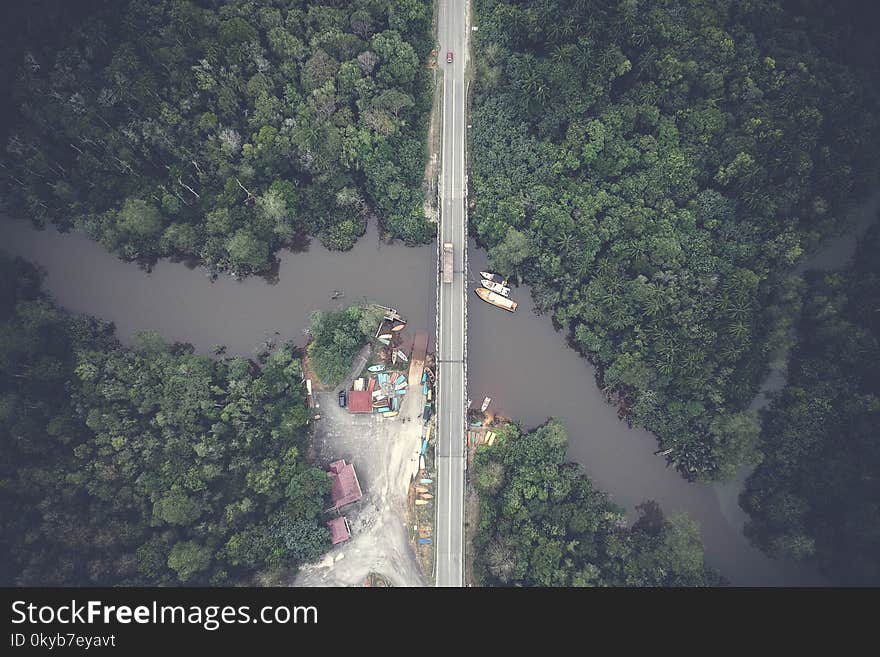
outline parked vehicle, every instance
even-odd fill
[[[447,63],[452,63],[453,61],[453,52],[451,51],[447,51],[447,54],[446,59]]]
[[[341,389],[338,395],[338,402],[340,407],[346,407],[346,391]]]
[[[443,279],[444,283],[453,283],[453,244],[449,242],[445,242],[443,245],[443,259],[442,263]]]

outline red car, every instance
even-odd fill
[[[446,59],[447,63],[451,63],[453,60],[453,53],[452,51],[448,51],[446,57]]]

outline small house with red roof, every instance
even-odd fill
[[[373,411],[372,404],[372,395],[371,391],[357,391],[353,390],[348,393],[348,410],[353,413],[370,413]]]
[[[331,499],[333,504],[332,508],[338,508],[357,501],[361,499],[363,495],[355,470],[352,464],[346,464],[345,460],[341,459],[330,464],[328,472],[332,480],[331,487]]]
[[[343,516],[332,519],[325,524],[330,532],[332,545],[335,545],[347,541],[351,536],[350,528],[345,517]]]

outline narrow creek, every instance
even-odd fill
[[[314,241],[305,252],[281,254],[275,283],[254,277],[239,281],[224,276],[212,281],[203,269],[162,260],[148,272],[134,264],[122,262],[82,234],[34,230],[28,223],[0,217],[0,248],[41,265],[47,272],[45,287],[63,307],[114,322],[120,339],[127,343],[139,330],[158,330],[166,339],[191,343],[198,351],[209,353],[215,345],[226,345],[230,353],[253,355],[268,340],[292,340],[302,346],[311,311],[341,307],[366,300],[398,308],[414,328],[425,328],[434,339],[436,245],[414,248],[382,242],[374,225],[349,253],[330,252]],[[647,430],[631,429],[617,418],[616,408],[606,403],[595,383],[594,369],[567,346],[564,335],[554,330],[548,318],[533,315],[529,288],[521,287],[513,291],[521,306],[517,314],[502,313],[470,294],[468,327],[469,393],[475,401],[491,395],[494,410],[534,427],[552,415],[564,421],[570,434],[569,457],[582,464],[598,486],[633,515],[635,505],[649,498],[658,502],[666,512],[685,511],[700,524],[708,561],[737,585],[820,585],[826,582],[809,568],[773,561],[751,546],[740,531],[744,515],[736,504],[739,482],[713,486],[687,483],[657,455],[655,439]],[[849,258],[856,238],[849,236],[832,242],[802,267],[837,267]],[[880,205],[880,193],[859,209],[853,235],[864,229]],[[472,243],[468,262],[473,273],[487,267],[487,255]],[[779,386],[785,376],[777,371],[770,383]],[[345,293],[342,299],[330,298],[335,290]]]

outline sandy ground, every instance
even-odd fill
[[[420,385],[410,385],[397,418],[386,419],[373,414],[353,414],[338,406],[337,393],[343,387],[351,389],[351,383],[364,364],[363,358],[356,358],[353,371],[343,384],[329,392],[317,393],[315,397],[321,419],[317,422],[313,446],[317,466],[323,467],[341,457],[355,465],[364,496],[361,500],[342,509],[352,528],[352,539],[331,549],[322,561],[303,567],[292,583],[296,586],[360,586],[369,573],[376,572],[386,577],[395,586],[424,586],[425,582],[411,546],[404,518],[407,490],[412,476],[417,470],[421,431],[420,416],[424,403]]]

